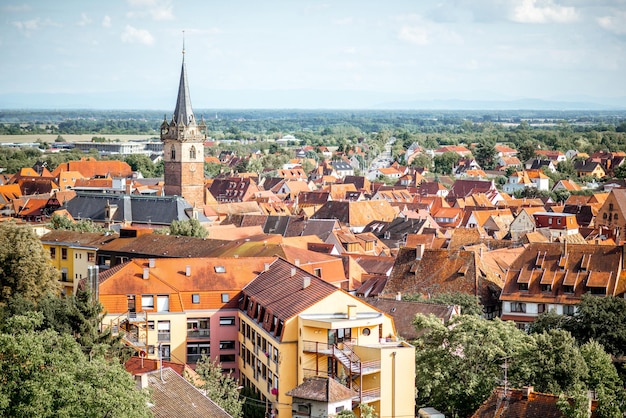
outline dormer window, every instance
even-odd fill
[[[552,290],[552,285],[550,284],[542,284],[541,287],[541,291],[544,292],[551,292]]]
[[[518,283],[518,290],[523,291],[528,291],[529,287],[528,288],[528,283]]]
[[[562,287],[564,288],[563,289],[564,293],[574,293],[574,286],[570,285],[566,285]]]

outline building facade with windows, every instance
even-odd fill
[[[54,230],[42,236],[41,241],[45,251],[49,254],[51,260],[54,266],[60,273],[60,280],[63,287],[62,291],[66,294],[75,294],[81,279],[86,279],[89,273],[89,269],[97,266],[96,253],[99,248],[109,242],[117,238],[118,234],[104,233],[93,233],[72,231]]]
[[[515,320],[521,327],[533,321],[543,312],[552,311],[558,314],[570,315],[575,313],[575,304],[579,303],[583,294],[591,294],[599,297],[614,296],[623,297],[626,290],[626,277],[624,271],[624,246],[556,243],[535,243],[529,245],[524,251],[511,265],[507,273],[500,299],[502,303],[502,320]]]
[[[392,318],[349,294],[282,259],[277,259],[243,289],[239,305],[239,358],[240,384],[254,389],[263,400],[267,400],[277,418],[292,417],[292,410],[301,411],[307,408],[305,404],[300,405],[288,394],[315,378],[328,378],[353,391],[351,409],[362,403],[372,405],[380,416],[413,416],[415,404],[415,348],[406,342],[398,341]]]
[[[238,352],[238,297],[242,288],[275,259],[275,257],[159,259],[133,259],[100,273],[98,293],[106,315],[103,320],[103,326],[111,328],[114,333],[122,333],[126,343],[149,358],[159,358],[194,365],[204,354],[220,361],[224,369],[230,371],[234,377],[238,376],[236,356]]]

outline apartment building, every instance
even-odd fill
[[[98,294],[105,313],[103,326],[112,328],[114,333],[122,333],[128,345],[135,347],[144,357],[156,359],[160,357],[166,360],[193,365],[204,355],[216,358],[222,363],[222,367],[237,377],[238,299],[242,288],[274,261],[276,257],[221,257],[219,258],[133,259],[100,273]]]
[[[292,417],[292,411],[304,411],[310,406],[299,397],[293,398],[288,393],[294,394],[301,385],[310,385],[309,380],[323,378],[330,379],[353,391],[351,407],[356,409],[361,402],[373,406],[380,416],[414,416],[415,347],[398,339],[392,318],[360,300],[282,259],[278,258],[243,289],[239,305],[239,358],[240,382],[245,386],[251,387],[270,405],[277,418]]]

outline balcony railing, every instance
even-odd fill
[[[196,363],[202,358],[203,354],[187,354],[187,363],[193,364]]]
[[[170,333],[169,331],[165,332],[163,331],[159,331],[157,336],[157,340],[161,342],[166,341],[170,341]]]
[[[187,338],[210,338],[210,329],[188,329],[187,332]]]

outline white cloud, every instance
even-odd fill
[[[563,23],[569,23],[578,21],[580,17],[578,12],[575,7],[571,7],[554,4],[552,0],[522,0],[521,4],[515,7],[512,12],[510,17],[513,21],[521,23],[546,23],[550,22]]]
[[[22,21],[16,21],[12,22],[15,27],[22,31],[33,31],[37,30],[41,28],[41,20],[40,18],[36,18],[34,19]]]
[[[88,17],[89,16],[85,13],[81,13],[81,17],[78,23],[77,22],[78,26],[86,26],[92,23],[92,19]]]
[[[154,43],[154,39],[150,32],[146,30],[142,29],[138,29],[131,26],[127,25],[124,31],[121,36],[121,40],[125,43],[139,43],[147,45],[151,45]]]
[[[110,16],[106,15],[105,15],[102,20],[102,27],[108,28],[111,27],[111,20]]]
[[[626,34],[626,12],[617,12],[611,16],[604,16],[597,18],[597,22],[602,28],[606,30],[614,33],[620,35]]]

